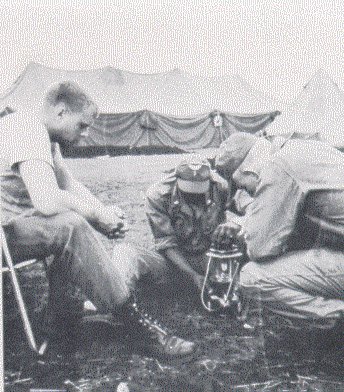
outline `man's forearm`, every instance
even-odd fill
[[[54,196],[50,202],[46,203],[44,210],[41,212],[47,215],[52,215],[63,212],[69,211],[73,211],[84,217],[87,221],[92,222],[96,222],[100,220],[102,215],[102,210],[97,203],[93,203],[86,199],[81,198],[70,192],[65,190],[59,190]]]
[[[56,178],[57,176],[57,181],[61,189],[69,192],[77,197],[82,199],[86,203],[88,203],[100,209],[104,207],[102,203],[82,184],[74,178],[65,166],[60,165],[58,168],[55,168]]]
[[[57,178],[53,169],[46,161],[31,160],[20,163],[19,167],[19,171],[29,194],[33,205],[38,211],[47,216],[68,211],[74,211],[90,221],[96,221],[106,212],[102,212],[102,204],[95,197],[91,198],[85,197],[86,193],[79,192],[79,195],[70,191],[60,187],[60,183],[61,177]]]
[[[178,248],[169,248],[164,251],[165,256],[178,268],[183,272],[190,276],[192,276],[196,273],[188,264],[185,259],[183,255]]]
[[[68,191],[74,195],[76,196],[74,197],[80,198],[86,203],[88,203],[99,210],[103,209],[104,208],[104,204],[95,196],[82,184],[77,181],[75,179],[69,188]]]

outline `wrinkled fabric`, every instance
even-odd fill
[[[113,312],[129,298],[131,291],[124,278],[121,269],[122,262],[130,263],[133,255],[125,246],[117,254],[117,259],[112,259],[102,243],[98,234],[87,222],[84,218],[73,212],[67,212],[49,217],[40,216],[26,217],[20,217],[10,222],[4,229],[11,254],[15,263],[32,258],[42,259],[54,254],[54,261],[50,268],[49,278],[50,294],[50,302],[55,309],[62,309],[68,305],[61,303],[67,282],[80,288],[82,293],[95,304],[100,311]]]
[[[242,132],[255,133],[266,127],[280,112],[276,112],[256,115],[246,115],[240,116],[227,113],[220,113],[222,120],[222,126],[215,126],[213,121],[214,113],[208,113],[193,117],[180,118],[171,116],[166,116],[145,110],[140,112],[112,114],[101,114],[96,120],[87,135],[78,142],[77,146],[99,146],[136,147],[156,146],[160,147],[165,146],[178,148],[185,151],[194,149],[218,147],[230,134],[238,131]]]
[[[247,208],[244,229],[246,233],[245,237],[249,256],[254,260],[283,254],[288,248],[288,240],[294,229],[299,214],[309,211],[324,219],[332,220],[333,222],[342,223],[344,218],[344,154],[325,143],[311,140],[290,140],[284,144],[282,148],[273,154],[270,161],[261,171],[259,184],[254,196],[254,200]]]
[[[267,308],[282,315],[307,319],[332,318],[344,317],[344,268],[343,241],[342,237],[319,232],[304,219],[304,214],[309,214],[341,226],[344,221],[344,155],[327,144],[317,141],[307,141],[291,140],[283,143],[260,172],[260,181],[252,202],[247,205],[242,223],[249,256],[251,260],[241,271],[240,282],[245,296],[259,298]]]
[[[344,316],[344,256],[342,251],[319,248],[307,250],[291,252],[272,260],[262,263],[250,262],[243,267],[240,276],[240,283],[244,290],[246,296],[253,298],[259,297],[268,308],[276,313],[286,316],[311,319],[326,318],[338,318]]]

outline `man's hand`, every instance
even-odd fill
[[[116,223],[112,222],[110,223],[100,222],[100,221],[93,224],[97,231],[98,231],[107,237],[107,238],[112,239],[124,238],[125,234],[128,230],[123,221],[120,221]]]
[[[117,216],[118,218],[125,219],[125,214],[122,209],[121,210],[118,206],[112,205],[113,206],[109,206],[105,207],[108,211],[109,214],[113,216]]]
[[[124,221],[124,215],[123,211],[119,208],[115,206],[104,206],[98,219],[93,225],[100,232],[106,236],[110,239],[120,238],[124,238],[125,234],[128,230],[128,228]]]
[[[225,246],[231,242],[231,239],[237,236],[241,229],[241,226],[233,222],[230,221],[219,225],[215,230],[212,237],[212,241],[215,245],[220,246]]]

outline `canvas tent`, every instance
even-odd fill
[[[327,141],[334,146],[340,148],[344,148],[344,94],[325,71],[319,70],[304,87],[289,109],[285,111],[270,125],[265,130],[268,135],[288,135],[297,134],[304,137],[318,138]]]
[[[9,108],[25,107],[32,111],[38,111],[46,89],[54,82],[65,80],[76,81],[98,103],[101,115],[90,132],[89,136],[79,141],[79,146],[127,146],[131,147],[152,146],[162,146],[177,147],[184,150],[218,146],[221,141],[234,131],[256,132],[262,129],[278,115],[278,104],[265,98],[249,87],[237,76],[226,76],[219,78],[202,78],[190,75],[177,69],[163,73],[143,75],[121,70],[108,66],[100,69],[68,71],[50,68],[36,63],[30,63],[14,84],[4,96],[0,102],[1,109]]]

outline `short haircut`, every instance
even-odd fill
[[[46,102],[51,105],[54,106],[62,102],[73,112],[79,112],[90,107],[91,106],[95,106],[94,102],[91,99],[76,83],[69,81],[64,81],[53,85],[49,88],[46,94]]]

